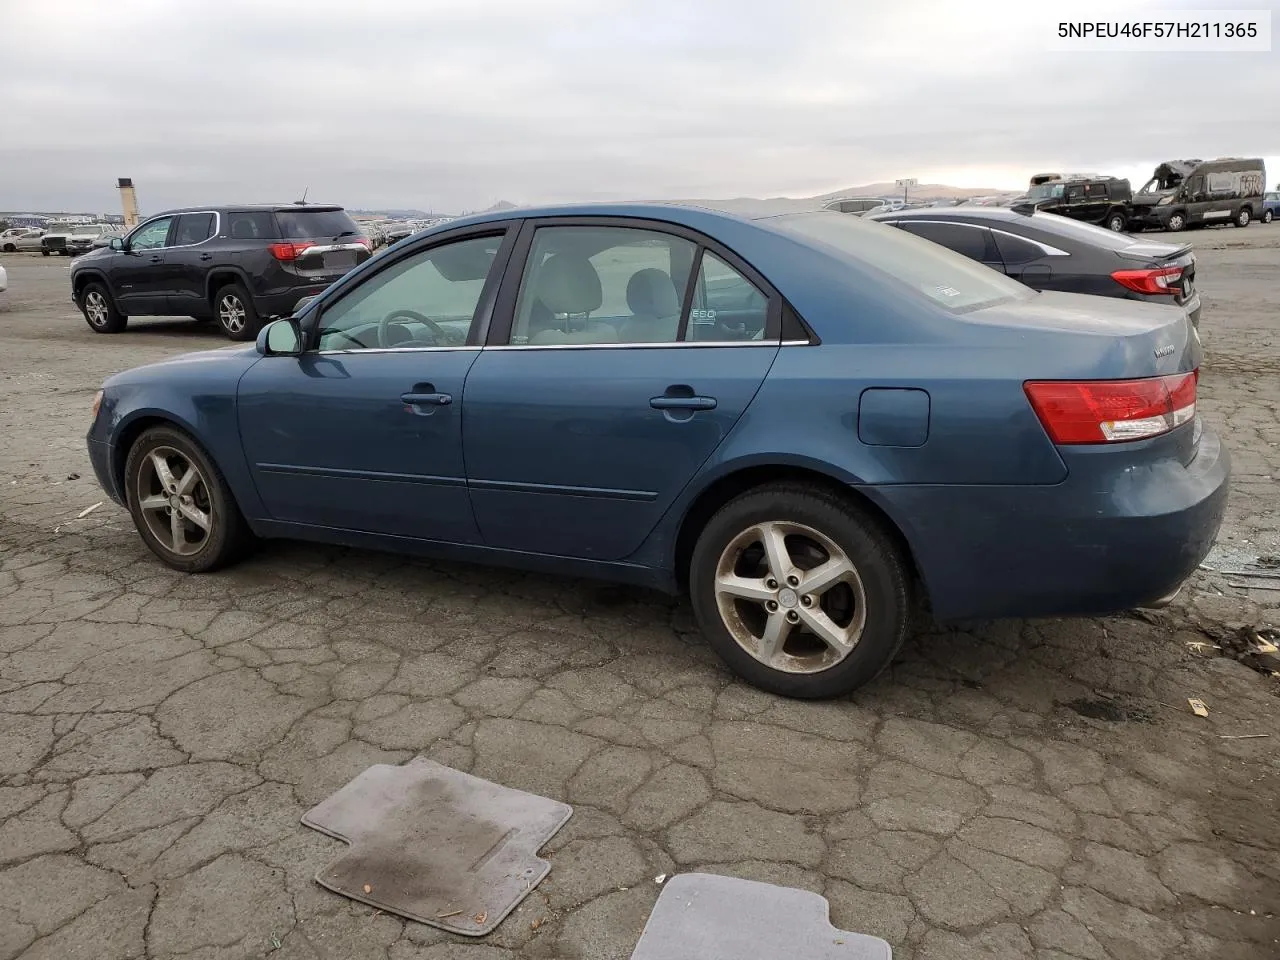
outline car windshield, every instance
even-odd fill
[[[985,266],[940,245],[887,225],[823,212],[788,215],[775,218],[777,226],[812,242],[830,247],[877,269],[947,309],[956,312],[967,311],[1034,295],[1031,289]]]
[[[280,228],[281,236],[288,239],[330,239],[342,235],[359,236],[359,230],[354,220],[343,210],[277,210],[275,216]]]
[[[1064,185],[1061,183],[1043,183],[1035,186],[1031,187],[1027,194],[1028,198],[1035,200],[1062,198],[1064,191]]]
[[[1135,242],[1134,237],[1091,224],[1050,213],[1036,212],[1032,218],[1032,224],[1041,231],[1058,236],[1083,242],[1111,250],[1120,250],[1132,246]]]

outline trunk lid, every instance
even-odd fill
[[[1133,244],[1115,252],[1122,263],[1121,269],[1146,266],[1153,268],[1180,268],[1179,282],[1173,286],[1174,292],[1172,299],[1180,307],[1192,300],[1196,293],[1196,257],[1191,243],[1176,244],[1137,239]]]
[[[287,262],[299,276],[308,281],[319,282],[333,281],[371,256],[370,248],[353,219],[341,207],[330,207],[295,205],[276,209],[275,216],[282,240],[294,245],[294,256]]]

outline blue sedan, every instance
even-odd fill
[[[294,538],[619,581],[688,594],[705,636],[732,669],[757,686],[789,697],[841,696],[878,676],[898,650],[922,604],[940,621],[1042,615],[1095,615],[1167,602],[1208,552],[1220,527],[1229,487],[1229,454],[1196,412],[1201,343],[1182,310],[1141,302],[1036,291],[953,252],[891,227],[828,211],[751,218],[690,206],[630,204],[515,210],[452,221],[393,244],[297,311],[264,327],[254,345],[186,355],[110,377],[97,399],[87,447],[100,484],[131,513],[143,541],[169,567],[197,573],[228,564],[256,538]]]

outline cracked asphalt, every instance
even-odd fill
[[[93,335],[67,298],[67,260],[6,254],[11,291],[0,296],[0,958],[376,958],[390,960],[627,959],[668,873],[704,869],[809,889],[828,897],[835,926],[886,937],[898,960],[1232,958],[1280,957],[1280,683],[1202,646],[1239,627],[1280,623],[1280,595],[1264,581],[1201,571],[1173,608],[1106,619],[1022,621],[928,630],[908,643],[889,674],[848,700],[819,704],[782,701],[733,680],[696,635],[687,605],[629,589],[278,542],[232,570],[196,578],[167,571],[144,549],[125,512],[106,501],[93,480],[83,444],[93,392],[112,371],[179,352],[226,345],[211,328],[188,321],[135,322],[120,336]],[[574,816],[548,847],[553,872],[491,936],[475,942],[377,912],[319,888],[312,875],[339,854],[339,844],[298,824],[301,814],[369,765],[418,755],[573,804]],[[1236,558],[1280,553],[1280,313],[1276,298],[1280,226],[1194,233],[1205,299],[1202,407],[1231,445],[1237,474],[1222,543]],[[1192,716],[1186,698],[1202,698],[1210,716]]]

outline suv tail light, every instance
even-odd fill
[[[1183,269],[1180,265],[1168,267],[1114,271],[1111,275],[1114,280],[1129,289],[1142,294],[1174,294],[1180,291]]]
[[[1027,381],[1024,389],[1033,408],[1053,442],[1060,445],[1113,443],[1150,438],[1166,433],[1194,418],[1196,409],[1198,369],[1189,373],[1130,380],[1065,382],[1061,381]]]
[[[312,242],[278,242],[269,245],[270,252],[278,260],[287,262],[296,260],[304,251],[316,245]]]

